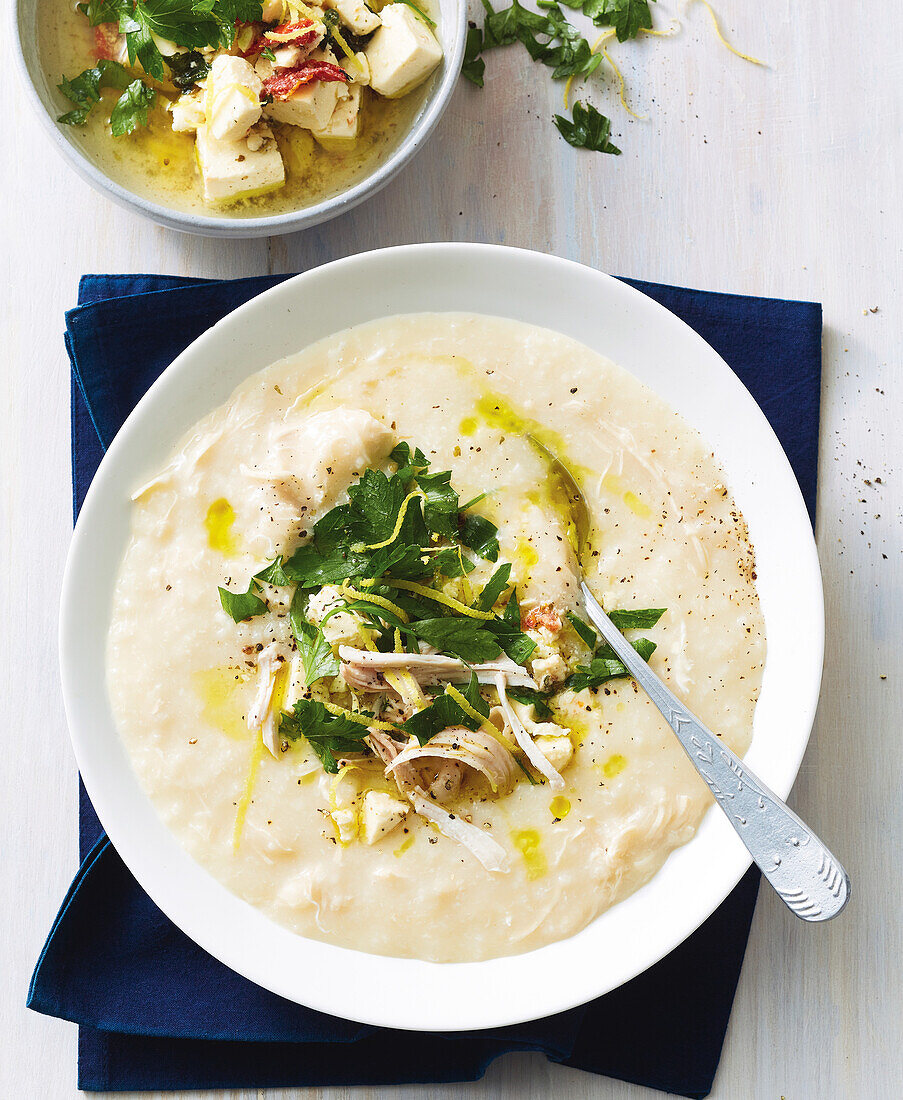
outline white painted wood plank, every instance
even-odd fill
[[[854,878],[854,900],[840,921],[823,929],[794,924],[774,898],[762,895],[714,1095],[723,1098],[822,1100],[903,1095],[900,1044],[903,1020],[901,881],[895,856],[903,846],[903,803],[898,792],[898,721],[903,708],[903,497],[897,428],[903,409],[897,361],[902,342],[903,55],[886,7],[875,0],[853,0],[840,23],[824,6],[774,0],[764,7],[717,0],[724,28],[738,46],[771,62],[767,72],[744,64],[717,45],[703,7],[691,8],[679,37],[614,47],[642,122],[623,116],[607,77],[597,100],[612,115],[620,159],[581,154],[561,143],[547,120],[560,106],[560,89],[515,50],[489,57],[484,91],[462,85],[437,133],[412,166],[382,194],[344,218],[299,236],[247,242],[204,241],[159,229],[113,206],[71,174],[39,131],[7,66],[0,75],[7,118],[3,272],[0,458],[0,669],[7,749],[0,791],[6,845],[0,865],[0,1035],[0,1097],[74,1097],[74,1027],[28,1013],[23,1006],[29,971],[74,867],[75,770],[67,742],[56,674],[56,602],[69,534],[68,373],[61,340],[63,310],[73,304],[82,271],[155,271],[215,277],[294,270],[368,248],[419,240],[481,240],[549,250],[619,274],[735,292],[821,300],[826,308],[819,534],[828,605],[827,674],[818,724],[791,801],[844,859]],[[282,1090],[285,1100],[450,1100],[472,1097],[650,1100],[656,1093],[550,1065],[537,1056],[509,1056],[473,1086],[378,1089]],[[252,1090],[217,1094],[235,1100],[263,1095]],[[678,8],[661,0],[658,24]]]

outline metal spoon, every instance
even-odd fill
[[[796,916],[810,922],[828,921],[839,914],[850,898],[851,882],[840,862],[787,805],[751,772],[749,768],[677,698],[620,633],[581,577],[581,586],[589,619],[664,717],[752,857],[781,899]],[[532,435],[529,441],[542,453],[569,500],[579,548],[587,544],[591,530],[590,510],[576,480],[564,464]]]

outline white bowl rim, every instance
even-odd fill
[[[410,161],[432,134],[449,104],[457,84],[463,59],[467,26],[467,0],[452,0],[457,9],[456,17],[448,26],[454,30],[452,51],[445,53],[438,79],[418,117],[390,155],[371,173],[347,190],[313,205],[285,213],[246,219],[228,219],[178,211],[141,197],[110,178],[72,142],[67,139],[46,107],[31,77],[19,31],[25,0],[16,0],[10,7],[10,40],[13,44],[13,55],[30,105],[59,153],[85,182],[123,208],[143,215],[158,224],[174,230],[205,236],[241,239],[280,235],[311,228],[351,210],[387,186]]]
[[[341,259],[298,275],[250,300],[204,333],[171,364],[140,401],[106,453],[83,503],[65,570],[61,605],[60,654],[64,701],[73,746],[86,789],[113,844],[143,888],[170,919],[205,950],[253,982],[299,1004],[364,1023],[418,1031],[468,1031],[519,1023],[564,1011],[614,989],[656,963],[695,931],[728,895],[750,865],[749,856],[721,813],[709,812],[693,840],[674,851],[654,879],[572,937],[532,952],[475,963],[440,964],[370,955],[296,936],[229,892],[191,859],[161,822],[134,777],[111,718],[104,681],[87,684],[92,632],[107,632],[85,615],[96,614],[97,560],[110,536],[107,518],[128,508],[115,494],[118,469],[142,441],[161,408],[180,409],[194,373],[239,341],[242,331],[261,332],[254,315],[264,314],[276,330],[300,297],[309,305],[316,287],[343,289],[355,278],[391,297],[391,279],[405,271],[425,295],[422,272],[467,274],[470,285],[477,267],[496,273],[486,284],[512,296],[518,279],[532,289],[545,280],[549,292],[529,308],[544,315],[557,288],[611,303],[612,309],[641,318],[645,329],[630,335],[641,343],[652,328],[663,332],[670,356],[691,349],[719,401],[729,394],[742,415],[730,432],[755,438],[770,508],[782,524],[782,584],[795,595],[793,621],[808,643],[793,667],[790,695],[781,699],[779,735],[759,728],[763,706],[774,679],[788,686],[787,660],[774,665],[772,636],[748,763],[780,797],[786,798],[798,771],[816,712],[824,648],[824,612],[820,570],[811,525],[793,470],[764,415],[729,366],[683,321],[630,285],[572,261],[515,248],[472,244],[403,245]],[[730,483],[743,513],[765,489]],[[614,949],[604,933],[641,937],[646,950]],[[758,759],[766,739],[780,738],[780,758]],[[247,366],[244,377],[279,357],[264,349],[262,362]],[[164,457],[182,433],[165,433]],[[759,585],[770,633],[770,608],[766,610],[761,567]],[[514,316],[491,306],[474,312]],[[226,398],[208,396],[208,409]],[[235,931],[241,927],[241,948],[236,948]],[[586,962],[596,958],[603,975]],[[697,889],[686,897],[687,880]],[[476,291],[461,285],[464,298]]]

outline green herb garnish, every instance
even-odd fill
[[[499,553],[499,546],[497,538],[498,528],[483,516],[468,514],[459,519],[459,537],[461,542],[481,557],[489,561],[496,561]]]
[[[607,643],[598,644],[598,637],[592,627],[577,616],[569,612],[567,618],[577,633],[594,654],[588,665],[578,666],[565,685],[576,692],[588,687],[597,687],[612,679],[631,676],[629,672]],[[609,618],[620,631],[631,629],[648,629],[656,625],[666,609],[616,609],[608,612]],[[656,648],[656,644],[647,638],[641,638],[630,643],[644,660],[648,660]]]
[[[501,651],[500,641],[486,628],[495,624],[464,617],[440,617],[414,622],[407,628],[411,634],[433,646],[440,652],[472,664],[490,661],[498,657]]]
[[[582,8],[583,13],[591,18],[597,26],[612,26],[615,30],[618,41],[622,42],[637,37],[642,29],[652,29],[652,18],[648,0],[583,0],[576,3],[563,0],[569,7]]]
[[[256,594],[257,582],[252,578],[247,591],[243,593],[234,593],[223,587],[218,588],[222,607],[232,618],[237,623],[268,611],[268,604]]]
[[[93,68],[87,69],[71,80],[64,78],[58,86],[61,93],[75,105],[75,109],[58,117],[59,122],[68,125],[83,125],[92,109],[100,100],[102,90],[115,89],[123,93],[115,104],[111,120],[114,134],[119,135],[132,132],[138,124],[146,124],[148,108],[153,104],[156,93],[134,77],[125,67],[114,61],[102,59]]]
[[[588,665],[578,666],[565,685],[576,693],[585,688],[596,688],[613,679],[631,676],[629,671],[609,646],[603,645],[596,653]],[[657,647],[655,643],[646,638],[640,638],[630,643],[644,660],[648,661]]]
[[[368,732],[367,727],[344,717],[331,715],[320,701],[309,699],[300,699],[294,705],[291,712],[283,712],[280,719],[279,737],[292,742],[302,736],[306,738],[322,763],[324,770],[332,775],[338,772],[337,754],[365,751],[365,739]]]
[[[483,32],[475,24],[471,24],[468,29],[465,42],[465,48],[462,66],[462,75],[478,87],[484,87],[485,60],[480,56],[483,48]]]
[[[501,617],[497,617],[485,624],[487,630],[493,634],[504,651],[516,664],[523,665],[535,650],[536,644],[521,628],[521,617],[516,592],[513,590],[507,605]]]
[[[562,115],[555,115],[553,120],[560,133],[570,145],[619,156],[622,151],[609,140],[611,127],[610,119],[603,115],[592,106],[578,101],[573,104],[571,121]]]
[[[340,670],[340,665],[322,630],[322,624],[341,609],[336,607],[327,614],[319,626],[309,621],[306,616],[305,609],[308,594],[302,588],[297,588],[293,596],[289,614],[289,622],[303,666],[305,683],[309,687],[324,676],[337,676]]]
[[[552,718],[553,712],[548,703],[549,694],[543,693],[531,688],[520,688],[508,687],[506,691],[508,698],[522,704],[533,705],[537,719],[544,720]]]
[[[443,730],[453,726],[462,726],[474,731],[479,724],[446,692],[437,696],[433,703],[406,720],[400,727],[404,732],[416,736],[420,744],[424,745],[434,736]],[[472,674],[469,684],[458,689],[475,711],[485,718],[489,716],[490,708],[480,693],[477,677]]]
[[[608,616],[616,627],[622,631],[628,629],[649,629],[655,626],[664,614],[666,609],[615,609],[607,612]]]
[[[197,50],[183,53],[176,53],[165,59],[170,71],[170,77],[173,83],[180,91],[185,92],[189,90],[201,81],[205,79],[209,72],[209,66],[203,56]]]
[[[483,56],[487,50],[520,42],[534,60],[552,69],[552,79],[557,80],[589,77],[601,63],[603,54],[594,52],[587,39],[570,23],[556,0],[538,0],[538,12],[524,7],[516,0],[507,8],[496,10],[490,0],[482,0],[486,13],[483,29],[472,24],[467,34],[462,74],[473,83],[483,87],[485,67]],[[636,37],[641,30],[652,28],[649,0],[560,0],[569,8],[581,10],[598,26],[612,26],[619,40]],[[570,145],[616,155],[621,152],[610,140],[610,120],[592,107],[579,102],[574,105],[571,119],[556,114],[553,121]]]

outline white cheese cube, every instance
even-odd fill
[[[374,31],[381,25],[381,17],[369,9],[363,0],[325,0],[324,6],[335,10],[339,15],[344,25],[357,35],[365,35]]]
[[[553,685],[561,682],[566,678],[568,670],[565,661],[559,652],[548,650],[542,655],[534,658],[531,663],[532,674],[538,685],[540,690],[544,691]],[[539,651],[546,647],[539,647]]]
[[[265,107],[265,114],[274,120],[312,130],[321,130],[327,126],[340,99],[348,95],[347,85],[341,81],[317,81],[300,88],[287,100],[275,100]]]
[[[314,130],[313,135],[319,144],[329,151],[342,151],[356,142],[361,132],[361,85],[351,84],[348,97],[339,101],[326,127],[321,130]],[[339,613],[324,627],[324,633],[332,622],[345,616],[352,617],[347,613]]]
[[[533,738],[536,745],[556,771],[561,772],[570,762],[573,756],[573,746],[569,736],[557,734],[551,735],[542,734]],[[543,724],[548,726],[552,724]]]
[[[349,843],[358,837],[358,823],[356,811],[351,806],[335,810],[330,815],[335,824],[339,840],[343,845]]]
[[[273,63],[276,68],[296,68],[302,60],[304,55],[300,47],[296,46],[286,46],[272,50],[274,61]]]
[[[398,827],[405,818],[410,808],[410,804],[386,792],[376,791],[368,791],[364,797],[361,810],[361,831],[366,845],[373,845]]]
[[[172,130],[176,132],[195,132],[205,121],[204,97],[202,93],[186,94],[180,96],[178,100],[170,103],[168,108],[172,115]]]
[[[214,59],[207,79],[205,105],[207,125],[212,138],[222,141],[233,141],[243,137],[261,117],[261,104],[262,82],[250,63],[242,58],[222,54]]]
[[[387,98],[399,98],[422,83],[434,70],[442,58],[442,48],[430,29],[406,3],[393,3],[382,9],[381,16],[382,24],[368,44],[365,52],[370,66],[370,83],[375,92]]]
[[[196,152],[203,181],[205,201],[212,202],[257,196],[275,190],[284,185],[285,178],[282,160],[272,131],[266,126],[259,126],[247,139],[243,138],[233,141],[221,141],[212,136],[208,123],[197,129]],[[262,139],[260,147],[253,151],[249,144],[255,144]]]

